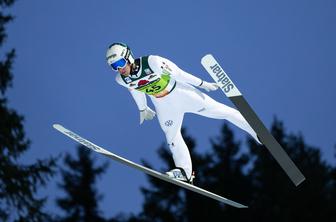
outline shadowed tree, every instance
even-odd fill
[[[239,153],[239,143],[234,142],[233,132],[225,125],[224,125],[220,136],[212,141],[213,149],[212,151],[204,154],[200,154],[195,151],[195,141],[183,131],[183,136],[189,148],[196,173],[196,185],[219,194],[225,195],[230,193],[232,197],[240,198],[247,201],[248,197],[246,194],[248,186],[244,185],[248,181],[244,175],[242,169],[248,162],[247,156]],[[140,215],[139,221],[198,221],[203,220],[214,221],[220,219],[226,207],[217,201],[210,199],[190,191],[185,190],[152,177],[148,177],[150,184],[150,188],[141,188],[145,198],[143,206],[143,210]],[[159,149],[160,157],[167,167],[161,171],[165,171],[174,167],[171,156],[167,148],[163,146]]]
[[[79,146],[77,149],[77,159],[72,157],[70,154],[66,154],[64,160],[65,168],[61,170],[63,180],[59,187],[65,191],[66,196],[57,199],[57,205],[64,211],[64,216],[60,216],[57,220],[61,222],[102,222],[106,221],[101,215],[101,213],[98,208],[101,197],[97,192],[95,185],[97,178],[104,173],[107,168],[107,162],[100,166],[95,166],[91,153],[85,146]]]
[[[302,171],[306,177],[306,181],[298,187],[295,187],[289,180],[285,174],[265,149],[261,149],[256,145],[254,141],[250,141],[250,145],[251,155],[256,156],[253,168],[250,173],[253,184],[254,202],[251,203],[251,212],[250,219],[257,221],[336,221],[335,210],[336,212],[335,197],[336,188],[333,173],[336,170],[322,160],[320,149],[307,145],[304,140],[302,135],[287,135],[284,129],[283,123],[275,119],[272,127],[271,132]]]
[[[8,107],[8,101],[6,94],[7,89],[12,86],[12,82],[13,76],[12,71],[12,67],[15,56],[15,50],[13,49],[6,54],[4,60],[0,62],[0,221],[47,221],[51,218],[42,210],[45,204],[46,198],[42,197],[38,197],[37,192],[41,186],[44,186],[53,174],[56,160],[52,158],[43,160],[37,160],[33,163],[29,164],[24,164],[20,161],[20,157],[29,149],[30,141],[26,138],[23,124],[24,118],[14,110]],[[11,6],[15,2],[12,0],[0,0],[0,48],[6,38],[5,25],[12,20],[12,16],[3,14],[3,10]]]
[[[122,221],[257,221],[336,221],[335,213],[336,209],[336,169],[322,160],[320,150],[305,143],[302,135],[287,135],[281,122],[275,119],[271,128],[271,132],[306,176],[307,180],[298,187],[294,186],[266,149],[258,144],[252,139],[248,139],[248,153],[241,153],[239,142],[235,142],[233,133],[226,124],[222,127],[220,136],[211,141],[213,149],[209,152],[201,155],[194,152],[195,141],[190,137],[183,134],[190,150],[197,176],[197,185],[224,196],[248,205],[249,209],[237,209],[179,188],[154,178],[148,177],[150,186],[142,189],[144,197],[143,210],[137,217],[133,216],[127,220]],[[173,167],[172,161],[169,153],[165,147],[161,147],[158,153],[166,165],[164,171]]]
[[[240,146],[240,142],[235,140],[233,132],[225,122],[222,127],[219,135],[215,139],[211,139],[212,151],[208,154],[211,158],[207,164],[206,171],[208,175],[203,176],[205,179],[204,184],[208,189],[240,203],[247,204],[250,202],[252,196],[251,183],[249,178],[246,174],[246,168],[250,162],[250,158],[247,154],[242,152]],[[215,211],[211,214],[212,220],[225,220],[234,218],[235,221],[244,221],[242,212],[230,206],[221,204],[219,202],[209,201],[209,206],[216,204],[217,206]],[[206,219],[206,216],[202,218]]]
[[[172,222],[177,221],[183,221],[183,217],[181,214],[182,212],[178,210],[184,205],[183,201],[185,194],[185,190],[171,184],[150,176],[148,176],[148,180],[150,184],[150,187],[142,187],[141,190],[144,196],[145,201],[144,202],[142,211],[138,217],[138,221],[170,221]],[[165,167],[159,171],[165,172],[175,167],[169,150],[167,146],[163,145],[158,150],[159,157],[164,161]],[[184,129],[182,129],[182,134],[189,148],[193,160],[197,159],[198,155],[193,152],[195,145],[193,139],[187,136]],[[145,161],[145,165],[151,168],[150,164]]]

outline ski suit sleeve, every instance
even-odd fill
[[[181,69],[175,64],[169,60],[162,57],[153,55],[149,57],[149,63],[153,65],[156,69],[161,69],[161,73],[163,71],[168,72],[171,76],[173,78],[177,81],[190,84],[194,86],[198,86],[202,84],[203,81],[201,79],[190,74]]]
[[[135,90],[134,90],[130,88],[125,84],[122,81],[119,75],[117,75],[115,81],[120,85],[127,88],[131,94],[133,98],[134,99],[137,106],[140,111],[143,110],[145,110],[147,107],[147,102],[146,95],[142,92]]]
[[[147,101],[145,93],[135,90],[129,89],[129,91],[131,94],[136,103],[137,107],[138,107],[139,111],[145,110],[147,107]]]

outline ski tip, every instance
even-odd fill
[[[210,54],[206,54],[205,57],[204,55],[202,59],[204,59],[208,57],[213,57],[212,54],[208,53]]]
[[[58,124],[53,124],[53,128],[58,129],[56,130],[64,128],[62,125]]]
[[[201,61],[202,65],[204,63],[210,59],[214,58],[213,57],[212,54],[206,54],[206,55],[202,57]]]

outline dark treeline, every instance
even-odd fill
[[[248,205],[249,209],[237,209],[220,203],[191,192],[181,189],[152,177],[148,177],[149,185],[141,189],[145,200],[141,211],[137,216],[119,217],[119,221],[259,221],[284,221],[336,221],[336,168],[322,160],[320,150],[305,143],[302,135],[287,134],[282,123],[275,119],[271,129],[272,133],[307,177],[305,182],[298,187],[294,186],[266,149],[251,140],[248,141],[247,151],[243,152],[240,143],[234,139],[234,135],[228,126],[224,124],[218,137],[211,140],[211,147],[207,153],[199,154],[195,148],[196,141],[184,132],[184,137],[188,143],[196,172],[196,184],[199,186],[226,197]],[[167,147],[163,146],[159,150],[159,154],[166,166],[162,171],[172,168],[171,158]]]
[[[82,146],[77,147],[77,153],[78,159],[74,158],[70,154],[66,154],[64,158],[64,164],[65,168],[61,168],[62,181],[58,186],[65,192],[65,196],[57,199],[57,204],[64,213],[64,215],[58,217],[55,221],[62,222],[69,222],[73,221],[82,222],[88,221],[101,222],[107,221],[102,216],[98,208],[98,204],[102,197],[95,188],[96,184],[97,178],[107,170],[107,163],[100,166],[95,166],[94,161],[89,150]]]
[[[41,160],[39,159],[30,164],[24,164],[20,162],[20,157],[30,148],[30,141],[26,138],[23,123],[23,116],[19,114],[14,110],[8,106],[8,99],[6,95],[7,91],[12,85],[13,76],[12,72],[12,68],[16,54],[15,50],[13,49],[1,55],[0,64],[0,221],[51,221],[50,215],[46,213],[44,208],[46,201],[46,197],[40,197],[37,193],[40,186],[45,186],[48,181],[55,171],[55,158]],[[0,49],[6,40],[7,35],[5,31],[5,25],[13,19],[12,15],[4,14],[3,9],[10,7],[15,2],[12,0],[0,0]]]
[[[78,159],[69,156],[65,156],[65,167],[62,171],[63,181],[60,187],[65,190],[66,196],[58,199],[58,204],[64,211],[64,215],[58,217],[57,221],[80,222],[97,221],[143,222],[156,221],[178,222],[189,221],[277,221],[281,222],[300,221],[336,221],[336,168],[324,161],[318,148],[307,145],[304,141],[303,135],[287,134],[282,123],[275,119],[271,128],[271,132],[285,149],[307,178],[305,182],[296,188],[264,147],[257,144],[250,138],[246,146],[242,146],[240,141],[236,140],[232,131],[227,124],[223,124],[218,136],[212,139],[208,151],[204,153],[197,152],[196,141],[183,130],[183,135],[190,149],[196,175],[196,185],[249,206],[249,209],[239,209],[231,207],[157,179],[148,175],[148,186],[140,188],[144,198],[141,212],[137,214],[130,214],[122,212],[113,218],[104,218],[98,208],[100,198],[95,187],[96,178],[106,170],[106,166],[95,166],[91,152],[83,147],[78,147]],[[174,167],[168,147],[162,145],[157,151],[165,166],[159,171],[165,171]],[[148,162],[143,161],[144,166],[152,167]],[[112,207],[118,203],[110,203]]]
[[[264,147],[260,146],[250,139],[244,147],[240,141],[236,140],[232,131],[226,123],[219,131],[219,135],[211,139],[211,143],[205,153],[198,152],[196,146],[197,141],[184,131],[182,132],[190,150],[196,175],[196,185],[249,206],[249,209],[237,209],[191,192],[152,177],[148,177],[148,185],[140,189],[144,198],[141,212],[134,214],[123,212],[112,218],[106,218],[100,208],[100,202],[104,196],[96,189],[97,180],[107,169],[107,164],[97,165],[89,150],[79,146],[75,155],[65,154],[62,162],[54,158],[38,159],[29,164],[24,164],[20,159],[30,147],[30,140],[25,136],[23,116],[9,106],[6,92],[12,85],[13,76],[12,69],[15,57],[17,52],[13,49],[1,54],[0,63],[0,221],[17,222],[44,222],[48,221],[57,222],[140,222],[165,221],[169,222],[200,221],[256,221],[260,222],[321,221],[336,221],[336,168],[323,160],[319,148],[306,144],[303,136],[287,133],[282,122],[275,119],[270,131],[285,149],[307,178],[305,182],[298,187],[294,186]],[[38,193],[41,188],[47,186],[49,181],[57,172],[61,177],[59,183],[59,193],[54,201],[59,209],[57,212],[47,212],[47,197]],[[0,49],[7,38],[5,26],[14,18],[4,13],[4,9],[12,6],[15,0],[0,0]],[[167,146],[163,145],[157,151],[164,164],[160,171],[165,171],[173,168],[173,162]],[[150,162],[142,162],[150,167]],[[119,203],[111,203],[111,207]]]

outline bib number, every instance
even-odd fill
[[[143,86],[136,88],[136,89],[149,95],[154,95],[161,92],[162,91],[166,88],[170,80],[170,76],[164,75],[163,75],[158,78],[147,84]]]
[[[156,94],[155,93],[160,91],[161,90],[161,86],[159,85],[153,85],[151,86],[150,86],[147,88],[145,90],[147,94],[154,94],[152,93]]]

